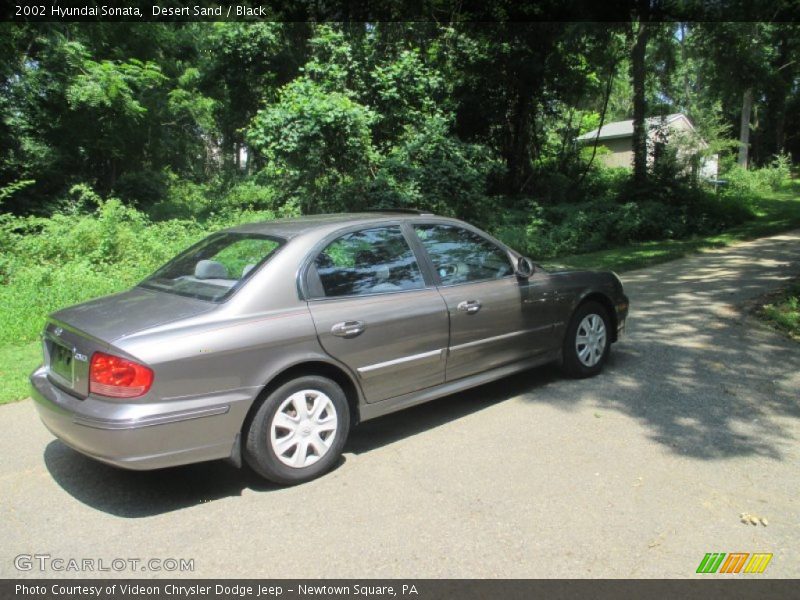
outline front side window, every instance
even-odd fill
[[[425,284],[415,257],[398,226],[362,230],[345,234],[328,245],[316,258],[310,269],[309,278],[310,294],[315,297],[338,297],[391,292],[423,288]]]
[[[231,233],[221,233],[209,237],[190,248],[162,267],[140,285],[144,287],[199,299],[219,302],[228,297],[253,272],[255,268],[270,258],[282,243],[279,239],[257,234]]]
[[[431,224],[414,226],[415,231],[429,255],[443,285],[452,285],[462,283],[499,279],[513,274],[513,268],[505,251],[476,233],[456,226]]]

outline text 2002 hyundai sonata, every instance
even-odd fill
[[[595,272],[548,272],[481,231],[461,221],[410,211],[383,212],[318,216],[245,225],[214,234],[184,252],[133,289],[61,310],[50,317],[43,332],[45,364],[32,374],[33,396],[43,423],[68,446],[103,462],[134,469],[151,469],[221,458],[243,459],[262,476],[281,483],[297,483],[318,476],[336,464],[351,425],[555,360],[575,377],[598,374],[625,323],[629,304],[616,274]]]

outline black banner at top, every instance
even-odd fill
[[[471,22],[624,21],[639,19],[654,21],[764,21],[781,22],[800,21],[800,0],[262,0],[196,1],[151,0],[96,1],[92,0],[49,0],[38,2],[27,0],[12,0],[0,9],[0,19],[13,22],[140,21],[144,22],[221,21],[336,21],[368,22],[391,21]]]

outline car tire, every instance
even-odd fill
[[[305,376],[286,382],[269,393],[257,409],[246,431],[243,455],[246,462],[256,473],[276,483],[290,485],[302,483],[318,477],[333,468],[339,459],[349,432],[350,421],[349,406],[345,395],[340,386],[332,380],[319,376]]]
[[[610,337],[611,333],[610,322],[607,309],[601,304],[593,301],[582,303],[575,311],[566,330],[562,353],[562,369],[568,376],[578,378],[590,377],[599,373],[607,360],[611,345]]]

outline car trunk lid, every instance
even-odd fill
[[[92,354],[97,351],[108,351],[112,343],[128,335],[169,322],[191,317],[214,309],[216,305],[212,303],[137,287],[127,291],[93,300],[58,311],[49,318],[43,334],[43,344],[44,360],[50,380],[64,390],[82,398],[89,394],[89,368]]]

